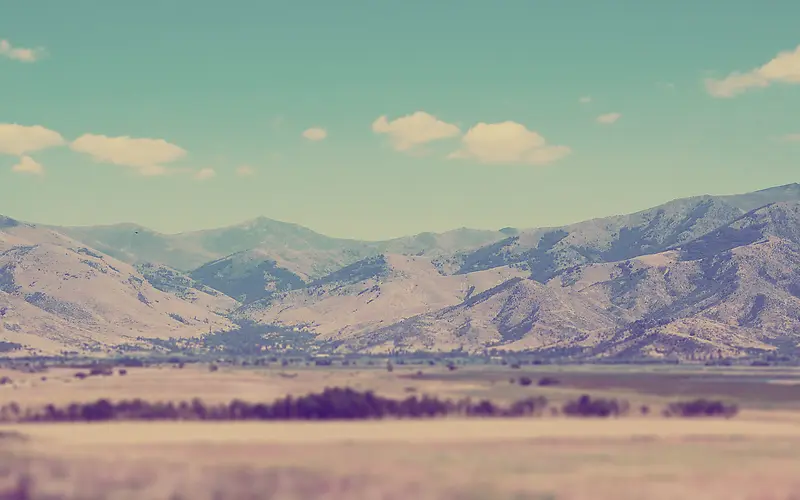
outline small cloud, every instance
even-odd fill
[[[302,136],[307,139],[313,141],[319,141],[325,139],[327,136],[327,132],[325,129],[318,127],[313,127],[303,131]]]
[[[12,167],[12,171],[18,173],[26,174],[30,174],[40,176],[44,175],[44,170],[42,165],[30,157],[28,156],[22,156],[17,164]]]
[[[800,142],[800,133],[794,133],[790,134],[786,134],[780,137],[779,136],[779,141],[784,142]]]
[[[439,120],[434,116],[422,111],[417,112],[389,121],[385,115],[381,116],[374,121],[371,126],[374,133],[388,135],[392,145],[396,151],[408,151],[416,146],[439,140],[455,137],[461,134],[461,130],[456,125]]]
[[[13,60],[31,63],[40,59],[44,56],[45,52],[43,49],[37,49],[14,47],[8,40],[2,39],[0,42],[0,56]]]
[[[664,89],[673,90],[675,89],[675,84],[670,82],[659,82],[658,81],[657,86]]]
[[[539,133],[527,129],[524,125],[511,121],[499,123],[479,123],[469,129],[462,139],[462,148],[448,155],[448,159],[472,159],[481,163],[490,164],[517,164],[542,165],[554,162],[563,158],[571,153],[571,149],[565,146],[547,144],[546,140]]]
[[[52,147],[63,145],[65,142],[64,138],[57,132],[50,130],[38,125],[28,126],[7,123],[5,124],[0,124],[0,153],[18,156],[23,156],[28,153],[33,152]]]
[[[579,102],[584,104],[589,103],[593,100],[592,99],[590,96],[584,96],[579,99]]]
[[[194,176],[195,179],[201,181],[210,179],[216,176],[216,172],[211,168],[203,168],[195,173]]]
[[[185,150],[162,139],[134,138],[128,136],[110,137],[102,135],[84,134],[70,144],[70,148],[74,151],[90,155],[97,162],[107,163],[134,168],[140,175],[149,176],[156,176],[165,174],[168,170],[162,165],[182,158],[187,154]]]
[[[601,115],[596,118],[596,121],[601,124],[613,124],[621,118],[622,114],[617,112],[614,112]]]
[[[237,167],[235,172],[237,176],[244,177],[252,176],[256,173],[254,168],[248,165],[242,165],[238,167]]]
[[[745,72],[734,72],[722,79],[709,78],[705,80],[706,91],[712,96],[719,98],[730,98],[755,88],[764,88],[774,83],[795,84],[800,84],[800,45],[793,50],[778,53],[775,57],[763,65]]]

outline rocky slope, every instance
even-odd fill
[[[246,306],[235,313],[236,317],[253,321],[304,327],[319,334],[320,339],[326,341],[343,341],[406,318],[456,304],[471,296],[521,274],[517,269],[501,268],[459,276],[444,276],[434,267],[429,258],[418,256],[406,256],[394,254],[381,254],[360,261],[315,281],[301,289],[279,293]]]
[[[706,358],[717,356],[733,356],[777,348],[795,349],[800,341],[800,202],[775,203],[752,211],[705,235],[669,250],[619,261],[572,266],[544,283],[516,278],[456,306],[420,315],[371,332],[352,344],[355,349],[387,350],[396,349],[463,349],[477,352],[489,346],[510,349],[559,349],[590,356]]]
[[[214,308],[234,307],[234,301],[194,289],[192,298],[186,301],[175,294],[155,289],[143,275],[130,265],[86,247],[71,239],[49,229],[24,224],[4,218],[0,233],[0,308],[3,312],[0,338],[45,352],[103,350],[115,345],[132,342],[139,336],[161,338],[195,336],[208,331],[229,329],[233,326],[230,321],[213,312]]]
[[[56,230],[0,217],[0,308],[6,307],[4,340],[29,340],[25,345],[94,347],[119,343],[136,336],[185,336],[232,326],[217,314],[235,310],[232,318],[297,327],[315,333],[319,341],[350,351],[528,349],[586,357],[667,357],[703,359],[779,349],[799,354],[800,330],[800,186],[795,184],[734,196],[704,196],[679,200],[633,214],[593,220],[558,228],[488,231],[458,230],[437,235],[428,233],[384,242],[358,242],[328,238],[298,227],[261,219],[235,227],[172,237],[152,237],[142,228],[116,226],[115,241],[105,229],[72,228],[68,235]],[[188,251],[196,260],[237,248],[250,247],[208,262],[187,273],[156,263],[126,264],[73,238],[88,239],[133,263],[148,255],[178,259]],[[124,244],[127,230],[150,237],[154,244]]]
[[[476,250],[458,255],[442,263],[450,272],[461,273],[513,264],[529,269],[534,280],[545,282],[572,266],[591,263],[618,261],[638,256],[660,252],[698,238],[737,219],[749,210],[772,203],[800,201],[800,184],[791,184],[745,194],[724,196],[703,196],[676,200],[650,209],[631,214],[591,220],[557,228],[524,230],[513,236]]]

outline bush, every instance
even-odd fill
[[[218,371],[219,367],[215,364],[211,363],[208,368],[209,370],[209,372],[214,372]]]
[[[584,417],[604,417],[619,416],[627,413],[628,406],[627,402],[614,399],[607,399],[601,398],[593,399],[588,395],[585,394],[576,400],[568,402],[562,407],[562,413],[569,416]]]
[[[688,401],[682,401],[671,403],[664,412],[664,416],[697,417],[720,417],[730,418],[734,416],[738,413],[738,406],[733,403],[728,403],[718,400],[710,400],[702,398]]]
[[[538,385],[541,386],[547,386],[556,385],[560,383],[560,381],[559,380],[552,377],[543,377],[538,381]]]
[[[519,378],[519,385],[524,386],[530,386],[533,382],[531,378],[526,376],[524,376]]]
[[[124,376],[127,375],[127,370],[125,369],[120,369],[119,368],[118,373],[120,376]]]
[[[113,368],[106,366],[95,366],[90,369],[89,375],[94,376],[108,376],[113,375]]]

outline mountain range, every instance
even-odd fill
[[[797,349],[800,338],[800,183],[743,194],[679,199],[643,211],[550,228],[482,230],[464,228],[444,233],[429,233],[383,241],[365,241],[331,238],[297,225],[261,218],[225,228],[168,235],[132,224],[78,227],[43,226],[0,216],[0,339],[39,352],[102,350],[156,338],[195,337],[209,331],[233,330],[242,321],[311,332],[319,343],[343,351],[387,352],[401,350],[531,350],[585,357],[701,359]]]

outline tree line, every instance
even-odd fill
[[[350,388],[335,387],[298,397],[286,396],[271,402],[252,403],[236,399],[228,403],[206,403],[199,399],[180,402],[150,402],[140,399],[113,401],[106,399],[85,403],[74,403],[64,406],[49,404],[43,407],[22,409],[17,403],[10,403],[0,407],[0,420],[4,422],[92,422],[116,420],[130,421],[143,420],[194,420],[227,421],[252,420],[361,420],[390,418],[407,419],[431,418],[457,415],[467,417],[521,417],[540,416],[548,406],[548,400],[542,396],[529,397],[506,405],[500,405],[489,400],[474,401],[466,399],[456,401],[429,396],[411,396],[404,399],[395,399],[379,396],[370,391],[361,392]],[[630,405],[624,400],[596,398],[584,395],[575,400],[566,402],[560,409],[561,414],[576,417],[614,417],[628,414]],[[697,400],[672,404],[663,414],[677,417],[719,416],[732,417],[736,412],[736,406],[716,401]],[[559,413],[559,407],[551,407],[551,412]]]

